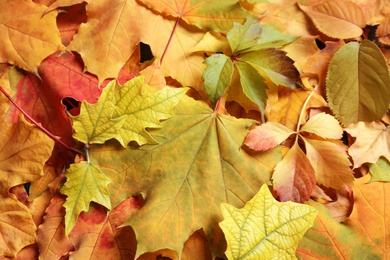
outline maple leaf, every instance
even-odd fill
[[[376,163],[380,156],[384,156],[388,160],[390,160],[390,132],[389,127],[386,127],[383,123],[379,122],[363,123],[365,122],[359,122],[356,124],[352,124],[345,129],[349,134],[356,138],[355,142],[348,148],[348,152],[351,156],[354,162],[354,168],[358,168],[365,163]]]
[[[389,242],[388,229],[386,229],[386,224],[389,220],[388,213],[389,209],[386,201],[389,188],[389,183],[378,183],[378,182],[366,184],[370,177],[369,175],[356,180],[353,191],[354,197],[354,208],[350,217],[346,219],[343,223],[339,223],[331,217],[328,210],[324,208],[321,204],[310,201],[309,204],[315,207],[319,212],[314,224],[313,228],[309,229],[301,241],[297,250],[297,256],[301,258],[324,259],[385,259],[389,254],[387,245]]]
[[[180,252],[184,243],[191,234],[202,226],[212,245],[212,252],[222,254],[221,244],[217,247],[218,242],[211,239],[217,231],[212,227],[220,217],[218,206],[220,202],[227,202],[239,206],[251,198],[261,184],[269,181],[272,168],[280,158],[280,154],[277,149],[251,156],[240,148],[249,127],[255,121],[246,119],[238,119],[230,116],[214,113],[206,104],[184,97],[175,109],[175,115],[169,120],[165,121],[162,128],[152,131],[153,135],[160,143],[159,145],[144,145],[137,149],[131,148],[123,149],[112,143],[101,146],[92,146],[89,150],[91,161],[96,161],[107,176],[111,178],[111,183],[108,187],[111,195],[113,205],[117,205],[122,200],[132,195],[143,193],[146,203],[141,209],[134,213],[126,223],[134,228],[138,241],[137,254],[167,248]],[[107,155],[115,152],[115,158]],[[168,228],[170,236],[162,236],[168,232]]]
[[[140,145],[147,143],[157,143],[146,131],[145,128],[157,128],[161,127],[160,120],[167,119],[172,115],[172,110],[187,90],[186,88],[175,89],[167,87],[159,91],[156,91],[144,82],[144,77],[142,76],[133,79],[121,86],[115,81],[108,84],[96,104],[89,104],[84,101],[81,106],[81,110],[80,115],[71,117],[73,122],[73,127],[75,131],[74,138],[85,143],[103,143],[108,140],[114,138],[118,140],[123,146],[127,146],[129,142],[134,140]]]
[[[363,40],[361,44],[354,42],[349,42],[338,50],[330,61],[326,82],[329,106],[333,111],[338,119],[346,126],[352,123],[356,123],[359,121],[369,121],[380,120],[388,110],[390,101],[390,90],[388,87],[390,84],[390,77],[386,63],[382,53],[375,43],[368,40]]]
[[[186,21],[187,23],[195,25],[201,29],[226,32],[233,26],[233,22],[244,22],[247,17],[254,16],[243,8],[242,8],[238,0],[226,0],[222,2],[217,0],[208,0],[204,1],[198,0],[182,0],[173,2],[165,0],[152,1],[150,0],[141,0],[145,5],[154,10],[161,13],[166,16],[170,16],[177,17]]]
[[[7,196],[10,188],[17,185],[22,184],[39,179],[43,174],[43,166],[50,156],[55,142],[47,136],[40,130],[26,121],[23,116],[19,116],[19,121],[14,124],[10,124],[5,118],[4,113],[0,118],[2,129],[0,133],[0,145],[1,149],[0,158],[0,191],[3,196]]]
[[[62,194],[67,195],[67,199],[63,206],[66,208],[65,223],[65,230],[67,235],[68,235],[76,223],[79,214],[83,211],[88,211],[89,205],[91,201],[97,202],[108,209],[111,209],[110,195],[107,189],[108,182],[110,184],[110,179],[100,170],[99,166],[85,161],[83,161],[77,164],[71,164],[70,168],[66,170],[65,177],[66,175],[67,180],[64,185],[60,190]]]
[[[54,11],[45,15],[46,7],[35,3],[31,1],[17,0],[3,2],[0,5],[0,32],[2,36],[0,43],[0,62],[14,64],[28,71],[37,73],[37,69],[42,60],[51,54],[57,51],[64,50],[56,24],[57,11]]]
[[[35,233],[36,229],[35,225],[29,212],[27,207],[18,201],[14,198],[6,197],[0,197],[1,204],[0,209],[0,255],[2,257],[10,257],[14,258],[21,249],[26,246],[34,243],[36,235]]]
[[[302,10],[310,17],[318,30],[330,37],[344,39],[358,37],[363,33],[362,29],[366,24],[363,12],[359,6],[354,3],[349,1],[331,0],[327,0],[311,5],[306,4],[304,5],[299,5]]]
[[[268,189],[267,185],[263,184],[260,190],[242,209],[238,209],[226,203],[221,204],[222,213],[225,218],[220,224],[228,243],[226,254],[229,259],[291,259],[295,258],[295,251],[300,240],[308,229],[312,226],[318,212],[311,206],[288,202],[281,203],[276,201]]]

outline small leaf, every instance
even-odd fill
[[[274,122],[268,122],[259,126],[258,126],[251,131],[247,136],[245,141],[245,145],[254,150],[259,151],[265,151],[273,148],[285,141],[289,136],[295,133],[294,131],[278,123]]]
[[[245,62],[249,64],[254,68],[259,71],[262,75],[267,77],[273,82],[278,85],[285,86],[291,88],[297,88],[295,82],[299,82],[299,73],[294,65],[294,61],[290,58],[287,55],[284,51],[272,48],[268,48],[243,54],[239,56],[238,60]]]
[[[333,116],[323,113],[319,113],[314,116],[307,121],[307,122],[301,129],[302,133],[304,131],[306,132],[313,133],[323,138],[338,139],[342,138],[343,132],[343,130],[339,123]]]
[[[240,77],[240,81],[244,94],[253,102],[259,107],[260,111],[264,111],[267,97],[266,89],[268,88],[263,77],[250,65],[247,63],[239,61],[237,60],[235,64],[239,72]]]
[[[350,135],[356,138],[355,142],[349,147],[348,152],[352,158],[354,162],[354,168],[358,168],[365,163],[376,163],[380,156],[386,157],[385,158],[390,161],[390,128],[385,126],[383,123],[379,122],[363,123],[365,122],[358,122],[357,124],[353,124],[345,129]]]
[[[260,38],[262,30],[259,21],[251,19],[247,19],[246,23],[242,25],[234,22],[234,26],[227,34],[227,38],[230,46],[233,53],[236,53],[244,51],[249,48],[255,45]]]
[[[111,180],[107,177],[104,174],[97,165],[83,161],[77,164],[71,164],[70,168],[66,170],[65,174],[67,181],[61,189],[61,193],[68,196],[64,205],[66,210],[65,221],[65,229],[67,236],[70,232],[76,223],[79,214],[83,211],[88,212],[90,202],[93,201],[109,209],[111,208],[110,196],[107,187]]]
[[[327,95],[330,107],[333,111],[338,119],[342,122],[344,126],[361,121],[369,121],[380,120],[388,110],[390,101],[390,78],[386,62],[379,48],[372,42],[364,39],[361,44],[354,42],[350,42],[339,49],[331,60],[329,67],[326,81],[327,89]]]
[[[294,143],[285,156],[282,161],[278,163],[274,170],[273,177],[273,187],[277,192],[281,201],[288,201],[303,202],[309,199],[312,192],[316,184],[315,172],[308,159],[297,143]]]
[[[370,164],[369,169],[369,171],[372,177],[371,178],[370,182],[382,182],[380,181],[386,182],[390,182],[390,162],[384,158],[379,158],[377,162],[374,164]]]
[[[259,191],[242,209],[238,209],[226,203],[221,203],[221,208],[224,219],[220,224],[228,243],[226,254],[229,259],[294,259],[296,249],[300,240],[308,229],[312,226],[318,212],[311,206],[288,202],[281,203],[276,201],[265,184],[264,184]]]
[[[85,143],[103,143],[108,140],[114,138],[118,140],[124,147],[131,141],[135,141],[140,145],[147,143],[157,143],[146,131],[145,128],[157,128],[161,127],[160,120],[167,119],[173,114],[172,110],[187,90],[187,88],[178,88],[178,89],[166,87],[162,90],[158,91],[144,83],[144,77],[142,76],[130,80],[121,86],[115,81],[110,82],[103,91],[101,96],[96,104],[89,104],[84,101],[81,106],[81,110],[80,115],[71,117],[73,121],[73,127],[75,131],[74,138]]]
[[[345,190],[349,187],[352,187],[354,179],[353,172],[350,167],[351,165],[346,153],[346,147],[338,140],[333,142],[327,141],[316,140],[303,137],[306,147],[307,156],[309,159],[311,164],[315,170],[317,182],[325,186],[340,190]]]
[[[256,45],[250,48],[251,51],[268,48],[280,48],[285,45],[292,42],[299,37],[297,37],[287,35],[280,32],[267,24],[263,24],[261,25],[262,33],[260,38],[257,42]]]
[[[233,64],[230,58],[223,54],[213,54],[204,61],[207,66],[202,76],[204,80],[204,87],[214,106],[218,100],[223,94],[230,83],[232,79],[233,73]]]
[[[310,6],[299,5],[302,10],[311,18],[317,28],[323,33],[330,37],[342,39],[353,38],[361,36],[363,32],[361,28],[365,27],[366,24],[364,14],[360,7],[356,4],[350,1],[334,0],[325,0],[327,1],[322,1],[318,4]]]

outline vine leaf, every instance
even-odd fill
[[[63,206],[66,208],[65,221],[65,233],[68,235],[75,225],[79,214],[83,211],[87,212],[91,201],[98,203],[108,209],[111,209],[110,195],[107,189],[107,185],[110,183],[110,179],[100,170],[99,166],[85,161],[83,161],[77,164],[72,164],[66,171],[65,176],[67,179],[64,185],[60,190],[62,194],[67,195],[67,199]]]
[[[161,127],[160,120],[167,119],[173,115],[172,110],[187,90],[186,88],[175,89],[175,88],[166,87],[158,91],[144,83],[144,77],[142,76],[130,80],[121,87],[117,81],[112,81],[105,87],[101,96],[96,104],[90,104],[84,101],[81,106],[80,116],[71,116],[73,123],[73,127],[75,131],[74,138],[85,143],[103,143],[108,140],[114,138],[118,140],[124,148],[131,141],[135,141],[140,145],[147,143],[157,143],[146,131],[145,128],[157,128]]]
[[[136,194],[142,194],[145,199],[145,204],[140,210],[136,211],[126,223],[134,228],[138,240],[137,253],[152,252],[164,248],[175,250],[179,254],[185,242],[191,234],[202,228],[210,241],[212,253],[222,256],[223,246],[213,238],[219,233],[213,226],[220,217],[219,204],[224,201],[237,206],[242,206],[244,202],[250,199],[263,183],[268,182],[273,168],[281,158],[280,150],[276,148],[267,152],[250,155],[241,148],[244,138],[254,121],[247,119],[239,119],[223,114],[216,114],[205,104],[185,96],[174,110],[175,114],[172,118],[164,122],[161,129],[152,130],[153,137],[159,141],[159,145],[144,145],[138,148],[130,147],[124,149],[113,142],[107,143],[103,146],[93,146],[89,149],[91,161],[96,162],[111,180],[109,188],[113,205],[117,205],[121,200]],[[165,235],[168,231],[170,236]]]
[[[264,183],[260,190],[242,209],[238,209],[231,205],[225,203],[221,204],[221,208],[224,219],[220,224],[228,243],[228,247],[226,253],[228,259],[291,259],[295,258],[295,251],[300,240],[308,229],[312,226],[317,214],[317,210],[311,206],[289,202],[277,202],[273,197],[267,186]]]
[[[369,121],[380,120],[388,110],[390,102],[390,77],[385,59],[380,49],[372,42],[368,40],[363,40],[361,44],[354,42],[349,42],[338,50],[330,61],[326,82],[327,87],[326,91],[330,107],[344,126],[361,121]]]

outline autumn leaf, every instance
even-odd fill
[[[274,170],[272,178],[273,182],[273,188],[277,191],[279,198],[282,202],[287,201],[304,202],[309,199],[312,192],[316,184],[316,179],[315,172],[308,158],[298,145],[298,143],[295,143],[288,151],[281,162],[278,163]]]
[[[370,164],[369,169],[370,173],[372,177],[370,181],[370,182],[374,182],[381,181],[390,182],[390,165],[389,161],[384,158],[379,158],[377,162],[373,164]]]
[[[12,258],[16,257],[16,255],[22,248],[35,242],[36,233],[36,228],[31,216],[29,212],[27,207],[18,201],[14,198],[8,197],[0,197],[1,206],[0,207],[0,233],[1,237],[0,242],[0,256],[10,257]]]
[[[17,185],[27,183],[39,179],[43,174],[43,168],[45,163],[49,158],[55,142],[37,128],[29,123],[21,116],[19,117],[19,121],[13,125],[7,122],[4,115],[1,115],[0,120],[2,127],[2,131],[0,131],[0,145],[1,149],[0,156],[0,190],[2,196],[7,196],[10,188]]]
[[[137,254],[155,251],[162,248],[170,248],[179,253],[188,237],[202,226],[208,238],[214,237],[216,231],[213,226],[220,217],[218,206],[220,202],[227,202],[238,206],[250,199],[261,184],[270,180],[270,174],[276,162],[280,160],[280,154],[277,149],[251,156],[240,148],[248,131],[249,126],[255,121],[244,119],[239,119],[221,114],[216,114],[206,105],[185,96],[175,109],[175,115],[170,119],[164,122],[161,129],[151,131],[154,138],[159,141],[160,145],[145,145],[139,148],[131,148],[123,149],[112,143],[101,146],[92,146],[90,150],[91,161],[96,161],[104,173],[111,179],[111,183],[108,187],[111,195],[113,205],[117,205],[122,200],[135,194],[143,194],[145,199],[145,205],[138,211],[134,213],[126,223],[134,228],[138,240]],[[221,254],[223,249],[216,246],[219,241],[211,241],[212,251],[216,254]],[[107,156],[114,153],[115,157]],[[170,236],[164,236],[168,231]]]
[[[303,137],[305,144],[307,156],[316,173],[316,178],[318,183],[323,185],[326,187],[330,187],[339,190],[347,190],[352,187],[354,179],[353,172],[350,167],[351,165],[346,153],[346,147],[338,140],[332,142],[330,141],[322,141]]]
[[[110,195],[107,189],[108,182],[110,184],[110,179],[100,170],[99,166],[85,161],[83,161],[77,164],[71,164],[70,168],[66,170],[66,175],[67,180],[64,185],[60,190],[62,194],[67,195],[67,199],[63,206],[66,208],[65,223],[65,233],[68,235],[76,223],[79,214],[83,211],[88,211],[90,202],[93,201],[111,210]]]
[[[318,30],[330,37],[335,38],[343,39],[359,37],[362,33],[362,29],[366,24],[363,12],[359,6],[352,2],[339,0],[324,0],[326,1],[321,1],[317,4],[311,5],[299,5],[302,10],[310,17]],[[315,0],[311,2],[317,3]]]
[[[48,259],[59,258],[65,255],[69,252],[75,250],[69,239],[65,234],[65,226],[64,222],[65,210],[63,206],[65,199],[61,197],[57,196],[51,200],[50,204],[47,208],[43,223],[38,227],[37,236],[37,243],[39,247],[40,255],[39,255],[41,259]]]
[[[219,31],[226,32],[233,26],[233,22],[243,22],[248,17],[253,16],[243,8],[242,8],[238,0],[227,0],[222,2],[217,0],[209,0],[205,1],[195,0],[185,1],[181,0],[174,3],[170,1],[164,0],[153,1],[149,0],[140,0],[148,7],[166,16],[177,17],[186,21],[187,23],[195,25],[201,29],[206,29],[214,31]]]
[[[377,122],[366,123],[362,122],[358,122],[357,124],[353,124],[345,129],[349,134],[356,138],[355,142],[349,147],[348,152],[351,156],[354,162],[354,168],[358,168],[365,163],[374,163],[378,160],[380,156],[384,156],[388,160],[390,160],[390,132],[389,127],[386,127],[383,123]]]
[[[300,130],[302,132],[306,132],[315,134],[323,138],[336,139],[341,139],[343,134],[343,130],[339,123],[333,116],[323,113],[319,113],[310,118],[306,123]]]
[[[167,119],[172,115],[172,110],[187,90],[186,88],[176,89],[167,87],[159,91],[152,93],[153,89],[144,82],[143,76],[133,79],[121,86],[115,81],[108,84],[96,104],[89,104],[84,101],[81,106],[81,110],[80,115],[71,117],[73,121],[73,127],[76,132],[73,136],[78,140],[85,143],[103,143],[108,140],[114,138],[118,140],[124,147],[131,141],[135,141],[140,145],[147,143],[157,143],[146,131],[145,128],[157,128],[161,127],[160,120]]]
[[[295,132],[281,124],[274,122],[267,122],[259,126],[250,131],[246,138],[245,143],[248,147],[254,150],[259,151],[265,151],[273,148],[285,141],[288,137],[295,133]]]
[[[343,258],[348,259],[386,259],[389,253],[387,245],[389,240],[388,231],[385,224],[388,223],[388,206],[386,202],[389,183],[381,183],[377,182],[367,184],[371,176],[368,175],[357,180],[353,189],[354,199],[354,208],[350,217],[343,222],[345,223],[339,223],[332,218],[327,209],[318,203],[311,202],[308,204],[315,207],[319,212],[314,224],[313,228],[309,229],[301,241],[297,250],[297,256],[302,259],[339,259]]]
[[[361,44],[354,42],[349,42],[338,50],[330,62],[326,81],[327,89],[327,95],[330,107],[333,111],[338,119],[342,122],[344,126],[361,121],[369,121],[380,120],[389,109],[390,91],[388,87],[390,84],[390,77],[384,57],[379,48],[372,42],[364,39]]]
[[[0,34],[2,35],[0,43],[0,62],[14,64],[26,70],[36,74],[38,67],[43,59],[55,52],[64,50],[56,24],[56,20],[57,12],[55,11],[44,15],[47,7],[43,5],[37,4],[31,1],[17,0],[3,2],[0,5]]]
[[[221,207],[224,219],[220,224],[228,243],[228,247],[226,253],[228,259],[294,259],[296,249],[300,240],[305,233],[313,224],[317,211],[311,206],[288,202],[281,203],[276,201],[272,196],[267,186],[264,183],[260,190],[242,209],[238,209],[229,204],[223,203]]]

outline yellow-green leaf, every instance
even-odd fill
[[[328,70],[326,82],[326,88],[329,105],[338,119],[342,122],[344,126],[361,121],[369,121],[380,120],[387,111],[390,103],[390,78],[385,58],[379,48],[372,42],[364,39],[361,44],[354,42],[350,42],[339,49],[331,60]]]
[[[220,224],[228,243],[228,247],[226,253],[228,259],[295,259],[295,251],[300,240],[308,229],[312,226],[317,213],[316,209],[310,206],[289,202],[278,202],[274,199],[267,186],[264,184],[259,191],[242,209],[238,209],[226,203],[221,204],[221,208],[224,219]]]
[[[207,66],[202,76],[204,80],[204,87],[212,103],[215,105],[217,101],[223,94],[230,83],[232,79],[233,73],[233,64],[230,58],[223,54],[213,54],[204,61]]]
[[[122,146],[126,146],[130,141],[135,141],[140,145],[147,143],[157,143],[144,128],[157,128],[161,127],[160,120],[167,119],[173,115],[173,109],[187,90],[187,88],[174,88],[166,87],[158,91],[146,84],[143,76],[132,79],[121,86],[115,81],[110,82],[104,90],[101,96],[96,104],[89,104],[84,101],[81,107],[80,115],[72,117],[73,123],[73,127],[75,131],[74,138],[85,143],[103,143],[108,140],[114,138],[118,140]]]
[[[309,119],[305,125],[301,128],[301,131],[312,133],[324,138],[336,139],[340,139],[341,138],[343,134],[343,130],[339,123],[333,116],[323,113],[319,113]]]
[[[381,181],[390,182],[390,162],[386,159],[382,157],[380,158],[379,158],[377,162],[373,164],[370,164],[369,169],[371,176],[372,176],[370,182],[376,182]]]
[[[107,140],[117,137],[117,132],[124,123],[124,118],[113,118],[113,114],[115,109],[114,90],[115,92],[115,81],[112,81],[104,88],[100,97],[96,104],[90,104],[84,100],[83,101],[80,108],[80,114],[77,116],[70,116],[72,120],[75,133],[73,135],[74,138],[84,143],[103,143]]]
[[[61,189],[61,193],[67,195],[67,198],[64,206],[66,210],[65,221],[65,228],[66,234],[69,234],[76,223],[79,214],[83,211],[87,212],[91,201],[98,203],[106,207],[107,209],[111,209],[110,195],[107,189],[107,185],[110,183],[110,179],[100,170],[99,166],[85,161],[83,161],[77,164],[72,164],[68,170],[67,168],[65,175],[67,179],[64,185]]]
[[[242,25],[238,23],[234,23],[234,27],[227,33],[227,39],[233,53],[237,53],[243,51],[255,45],[260,38],[262,30],[259,21],[257,20],[248,19],[245,24]]]

